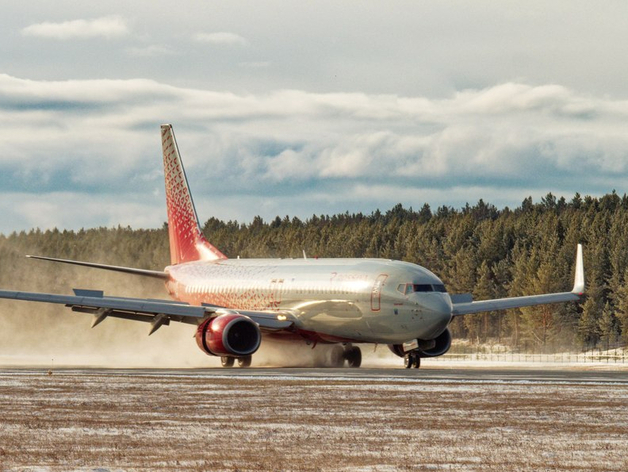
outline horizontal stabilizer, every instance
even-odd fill
[[[163,271],[158,271],[110,265],[62,259],[42,256],[26,255],[27,258],[63,263],[105,270],[114,271],[137,275],[162,279],[166,280],[169,279],[169,275]]]

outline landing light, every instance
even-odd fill
[[[277,319],[281,321],[284,321],[288,318],[284,315],[279,315],[278,314]]]

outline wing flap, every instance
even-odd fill
[[[71,307],[78,307],[88,309],[108,308],[122,312],[150,315],[163,314],[199,319],[203,318],[208,314],[204,307],[195,306],[179,303],[170,303],[166,301],[152,301],[144,299],[123,298],[99,296],[77,296],[30,292],[8,291],[0,290],[0,298],[39,302],[61,304]]]

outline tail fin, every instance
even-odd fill
[[[177,145],[171,124],[163,124],[161,129],[168,221],[171,261],[172,265],[191,261],[227,259],[228,258],[207,241],[202,233]]]

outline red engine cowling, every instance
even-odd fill
[[[260,345],[261,341],[261,333],[257,324],[248,317],[240,314],[224,314],[217,317],[206,320],[198,327],[196,334],[196,340],[199,347],[202,351],[210,355],[219,356],[247,356],[256,352]]]

